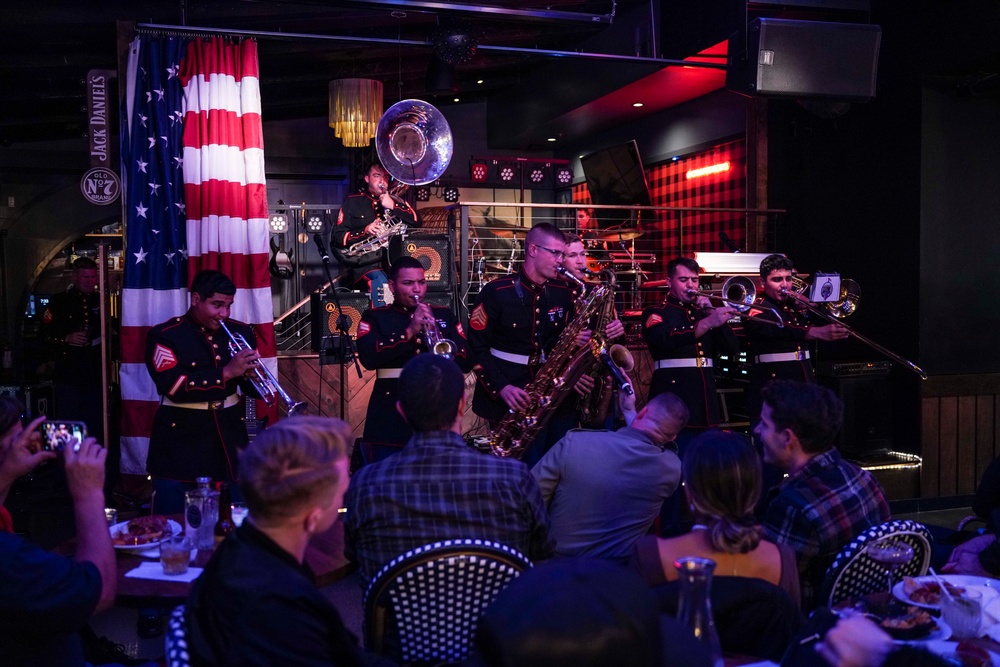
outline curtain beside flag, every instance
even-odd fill
[[[220,38],[205,40],[142,36],[131,44],[122,132],[122,172],[125,176],[126,206],[126,260],[122,301],[122,473],[144,474],[152,419],[160,399],[144,365],[145,334],[150,327],[188,310],[190,278],[200,269],[215,268],[229,275],[238,287],[231,317],[256,325],[259,352],[276,376],[276,353],[268,271],[267,210],[256,42],[231,44]]]

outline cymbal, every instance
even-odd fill
[[[636,239],[644,235],[643,231],[636,229],[622,229],[611,231],[607,230],[595,236],[600,240],[608,242],[625,241]]]
[[[494,235],[503,238],[511,238],[520,240],[524,238],[529,230],[525,228],[494,228],[490,230]]]

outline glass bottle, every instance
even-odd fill
[[[710,588],[715,562],[706,558],[689,557],[676,560],[674,564],[679,576],[679,593],[678,620],[692,628],[695,638],[705,643],[715,667],[722,667],[723,663],[721,644],[715,626],[711,607]]]
[[[214,538],[216,543],[221,542],[227,535],[235,530],[235,525],[232,519],[231,490],[229,483],[222,483],[220,487],[218,503],[218,519],[214,527]]]
[[[197,477],[198,487],[185,493],[185,517],[186,535],[190,538],[197,549],[211,549],[214,545],[214,528],[218,518],[218,493],[210,488],[211,477]]]

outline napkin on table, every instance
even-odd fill
[[[158,562],[145,563],[145,562],[125,574],[126,577],[156,580],[171,581],[189,583],[198,577],[202,572],[203,568],[190,567],[186,573],[181,575],[167,575],[163,573],[162,565]]]

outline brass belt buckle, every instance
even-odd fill
[[[532,366],[537,365],[542,361],[541,356],[538,352],[528,356],[528,365]]]
[[[701,357],[697,357],[695,358],[696,362],[696,366],[700,368],[708,365],[707,362],[707,358]]]
[[[219,410],[223,408],[225,401],[208,401],[208,410]]]

